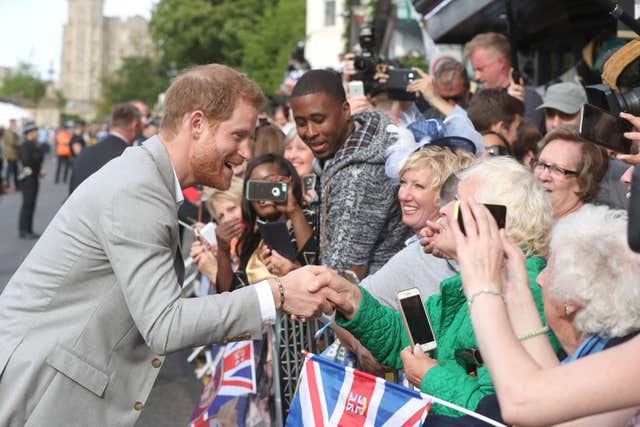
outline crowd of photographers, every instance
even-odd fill
[[[414,68],[415,78],[404,89],[415,99],[391,100],[384,93],[374,98],[352,83],[359,72],[353,57],[348,55],[341,74],[327,70],[310,70],[299,78],[286,105],[275,105],[261,115],[250,148],[253,157],[236,170],[231,189],[223,191],[204,189],[195,203],[205,206],[216,226],[214,234],[205,232],[201,221],[190,253],[201,273],[202,293],[225,292],[285,274],[308,264],[324,264],[339,272],[324,279],[338,294],[334,329],[342,344],[355,353],[359,368],[378,375],[400,368],[408,382],[426,393],[510,424],[525,425],[634,425],[640,402],[634,392],[617,392],[627,371],[640,338],[633,339],[640,328],[640,293],[634,280],[640,273],[640,256],[628,249],[626,234],[632,168],[639,162],[640,118],[623,112],[619,116],[634,128],[623,135],[632,142],[631,153],[615,153],[588,140],[577,128],[581,109],[587,100],[583,87],[571,81],[549,85],[542,95],[512,77],[509,42],[502,34],[479,34],[465,46],[464,55],[474,70],[473,80],[481,86],[473,94],[464,64],[449,58],[439,62],[431,74]],[[396,304],[397,291],[418,287],[438,346],[428,353],[411,346]],[[429,425],[475,425],[474,419],[435,403],[428,418]],[[482,204],[506,205],[502,227]],[[582,390],[590,366],[601,366],[589,393]],[[375,79],[382,84],[394,78],[391,69],[378,69]],[[616,362],[585,357],[599,352],[617,357]],[[639,60],[629,61],[624,72],[639,73]],[[269,196],[276,187],[287,193],[284,200]],[[456,218],[462,216],[465,232]],[[546,382],[534,377],[545,374]]]

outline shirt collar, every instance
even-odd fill
[[[184,197],[183,195],[181,186],[176,173],[175,170],[172,164],[172,171],[174,176],[175,186],[175,195],[176,203],[181,206],[184,201]]]

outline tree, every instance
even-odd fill
[[[44,96],[46,89],[46,84],[39,76],[33,65],[25,62],[21,62],[11,71],[4,81],[0,90],[0,96],[8,98],[19,103],[26,100],[36,103]]]
[[[254,31],[265,9],[277,0],[160,0],[153,9],[150,25],[152,36],[159,52],[163,66],[179,69],[194,65],[216,62],[238,68],[242,64],[243,42],[247,35]]]
[[[306,0],[279,0],[276,4],[268,8],[253,32],[248,35],[244,47],[243,70],[253,79],[257,81],[265,92],[270,95],[275,94],[283,80],[289,57],[299,41],[304,41],[305,33]]]
[[[155,105],[158,95],[164,91],[169,86],[169,79],[166,74],[158,66],[157,61],[148,57],[138,56],[124,57],[122,64],[116,72],[105,76],[102,80],[102,99],[99,105],[98,117],[107,117],[115,105],[135,99],[141,100],[151,106]]]

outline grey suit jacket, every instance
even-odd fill
[[[255,290],[251,286],[232,293],[183,300],[174,262],[178,248],[177,209],[174,174],[167,152],[159,139],[154,137],[139,147],[132,147],[87,179],[66,201],[0,296],[0,426],[129,426],[134,424],[158,374],[164,354],[192,346],[237,339],[261,338],[260,308]]]

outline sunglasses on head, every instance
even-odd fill
[[[466,95],[463,93],[459,93],[461,94],[458,94],[450,96],[441,96],[442,99],[446,101],[452,101],[455,103],[460,103],[463,101],[464,101]]]
[[[446,137],[437,138],[419,148],[422,149],[431,146],[437,146],[450,149],[453,151],[456,149],[461,149],[470,153],[476,156],[476,148],[473,142],[467,138],[456,136],[450,136]]]

